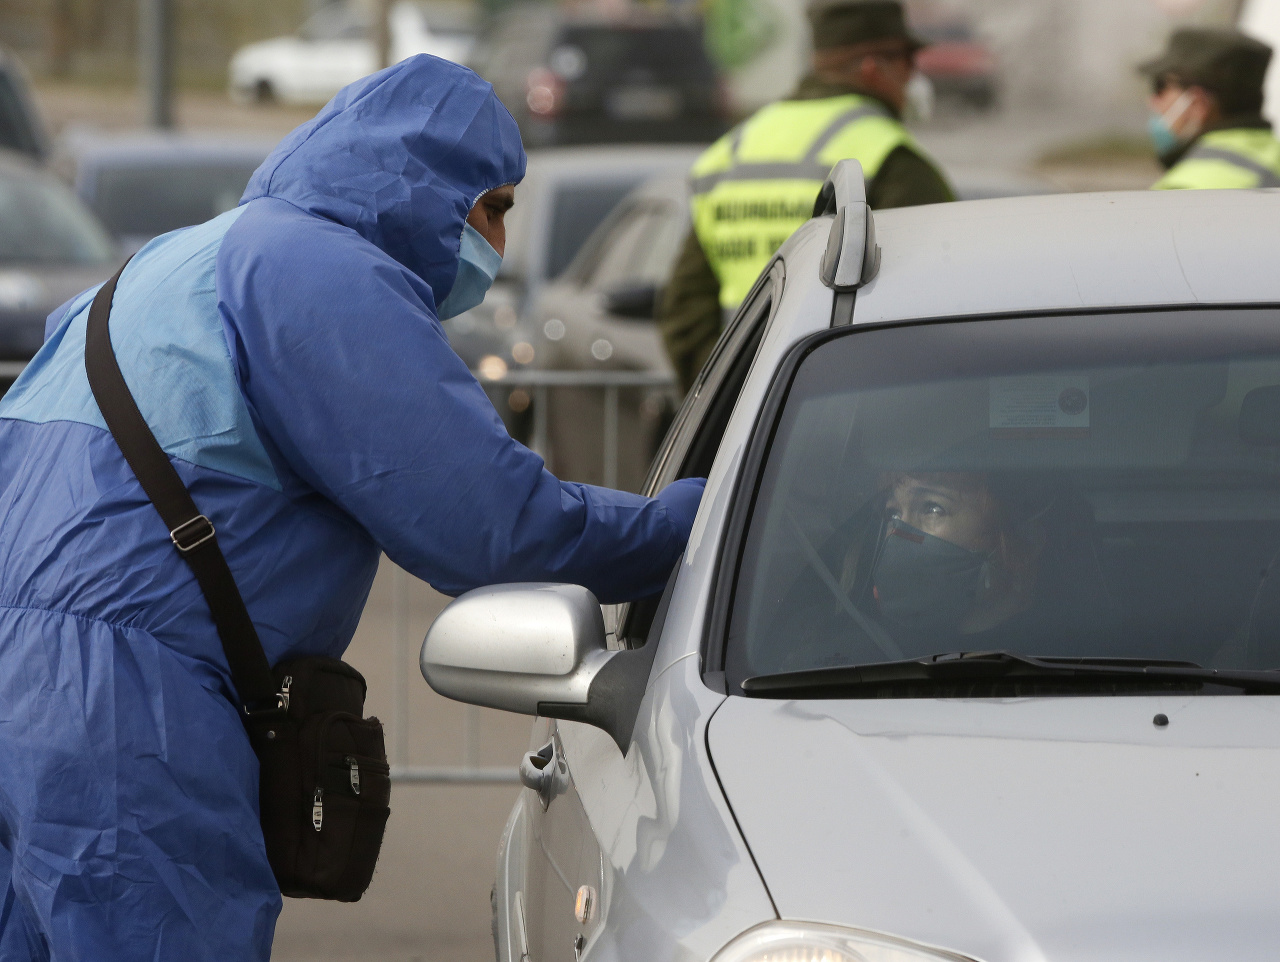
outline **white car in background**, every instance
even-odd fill
[[[344,86],[378,70],[375,42],[367,16],[356,5],[336,3],[324,7],[310,17],[296,35],[279,37],[247,45],[235,53],[229,67],[229,85],[232,98],[242,102],[325,103]],[[400,0],[391,6],[388,21],[391,42],[390,61],[394,63],[416,54],[425,53],[460,63],[469,55],[475,39],[470,8],[455,3],[422,3]]]
[[[585,587],[552,584],[487,586],[457,598],[433,623],[422,649],[422,671],[435,691],[461,701],[538,716],[520,772],[522,790],[499,843],[494,903],[498,962],[1273,962],[1280,939],[1280,321],[1280,191],[1103,192],[965,202],[869,213],[855,161],[835,167],[822,211],[785,242],[723,334],[652,465],[647,492],[682,476],[709,478],[689,543],[662,596],[603,611]]]

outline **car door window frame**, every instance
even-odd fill
[[[783,263],[777,259],[762,275],[724,331],[676,416],[651,468],[641,493],[652,496],[675,479],[692,476],[693,463],[700,457],[714,456],[781,296],[785,277]],[[658,606],[659,598],[651,598],[618,606],[618,643],[625,648],[640,648],[646,646]]]

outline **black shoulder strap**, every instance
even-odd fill
[[[110,339],[109,320],[112,299],[124,266],[100,290],[92,302],[87,325],[85,360],[89,384],[107,425],[140,484],[167,526],[176,549],[192,570],[208,604],[240,699],[246,715],[279,708],[276,686],[264,650],[216,538],[213,524],[198,510],[187,489],[142,416],[120,370]]]

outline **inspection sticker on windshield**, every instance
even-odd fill
[[[1090,426],[1090,396],[1088,375],[1032,375],[989,379],[989,424],[993,437],[1013,439],[1040,438],[1060,439],[1086,437]]]

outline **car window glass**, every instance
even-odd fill
[[[368,28],[363,19],[351,8],[345,4],[339,3],[323,7],[310,17],[298,32],[302,39],[313,42],[359,39],[365,39],[368,34]]]
[[[107,228],[116,236],[133,235],[153,236],[175,229],[200,223],[237,206],[247,183],[259,164],[255,160],[231,164],[158,165],[104,168],[98,176],[92,206]]]
[[[113,258],[113,246],[100,227],[72,194],[60,184],[40,178],[0,177],[0,263],[47,263],[100,264]]]
[[[586,277],[589,286],[602,291],[621,286],[638,285],[660,286],[669,278],[676,258],[681,250],[688,229],[687,220],[671,204],[649,201],[638,201],[592,246],[597,247],[589,265],[584,265],[575,276]],[[631,245],[624,256],[615,253],[615,243]],[[643,231],[636,227],[637,219],[643,222]]]
[[[689,230],[688,218],[684,209],[674,204],[665,202],[654,202],[650,207],[654,220],[654,230],[641,262],[637,267],[636,276],[639,281],[660,285],[665,284],[671,275],[676,259],[682,248]]]
[[[605,290],[624,284],[634,277],[636,263],[643,258],[654,232],[655,222],[646,205],[637,204],[630,207],[614,224],[607,236],[602,240],[599,258],[589,278],[589,286],[595,289]]]
[[[37,154],[40,146],[25,104],[11,77],[0,71],[0,147],[32,155]]]
[[[539,64],[546,55],[555,26],[549,10],[513,10],[503,14],[495,28],[483,34],[476,47],[471,65],[481,76],[493,81],[501,77],[522,76]]]
[[[776,425],[750,519],[728,635],[727,669],[731,689],[753,675],[900,660],[947,652],[1004,650],[1035,657],[1167,660],[1225,669],[1280,669],[1280,311],[1241,310],[964,322],[854,332],[818,345],[800,363]]]
[[[556,190],[546,252],[546,279],[554,279],[564,272],[586,240],[634,185],[632,180],[599,183],[579,184],[563,184]]]
[[[705,476],[762,338],[782,285],[782,268],[780,262],[760,279],[718,341],[707,363],[682,405],[653,464],[642,492],[651,495],[680,477]]]
[[[651,496],[667,484],[681,477],[706,476],[767,326],[781,281],[781,268],[776,266],[758,284],[724,334],[677,416],[654,462],[643,492]],[[647,640],[660,599],[650,598],[621,607],[618,613],[619,635],[625,645],[632,648],[643,646]]]

